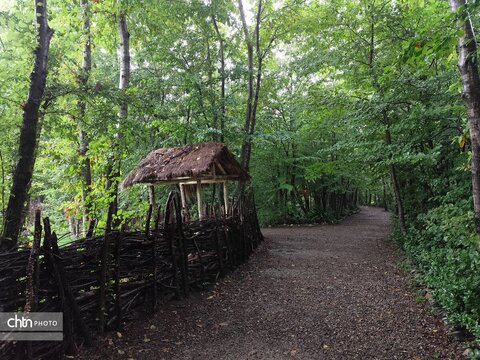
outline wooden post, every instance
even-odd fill
[[[225,212],[225,216],[227,216],[229,207],[228,202],[228,192],[227,181],[223,182],[223,192],[224,202]]]
[[[181,183],[179,183],[179,186],[181,198],[181,203],[182,209],[185,209],[186,207],[186,201],[184,189],[183,186],[185,185]]]
[[[150,185],[149,188],[149,202],[153,210],[154,208],[155,210],[155,196],[154,185]]]
[[[115,254],[114,252],[115,260],[114,270],[115,272],[115,281],[114,285],[115,299],[115,311],[116,315],[115,326],[118,331],[121,327],[122,315],[122,311],[120,287],[120,249],[122,242],[123,235],[125,231],[125,225],[123,225],[119,233],[115,239]]]
[[[148,242],[151,240],[155,241],[154,240],[154,236],[150,236],[151,234],[150,228],[150,224],[152,216],[153,210],[152,204],[150,204],[149,207],[148,211],[146,224],[145,229],[145,241]],[[152,255],[152,263],[154,262],[155,254],[153,250]]]
[[[101,259],[101,264],[99,278],[100,282],[99,286],[98,309],[98,330],[100,334],[104,334],[106,321],[105,320],[106,305],[107,289],[108,268],[109,246],[109,234],[111,230],[113,213],[114,208],[113,203],[111,203],[108,211],[106,228],[105,232],[102,246]]]
[[[215,215],[215,243],[217,255],[218,260],[217,258],[219,268],[219,272],[223,277],[224,273],[223,254],[222,247],[220,242],[219,225],[218,219]]]
[[[159,206],[158,208],[152,240],[152,262],[153,270],[152,268],[153,273],[152,280],[152,312],[156,312],[158,303],[157,298],[158,267],[157,262],[157,239],[160,237],[159,232],[161,213],[161,207]]]
[[[55,232],[53,232],[51,238],[50,246],[53,255],[53,259],[56,264],[63,288],[64,295],[70,306],[73,317],[72,319],[77,325],[81,334],[85,341],[85,344],[88,346],[92,345],[92,341],[89,330],[82,318],[81,312],[79,307],[76,301],[71,288],[68,282],[65,270],[63,265],[61,256]],[[72,332],[73,335],[73,329]]]
[[[150,224],[153,211],[153,207],[150,203],[147,215],[145,230],[145,237],[147,241],[150,240]]]
[[[67,307],[65,289],[59,269],[59,265],[55,259],[54,248],[58,249],[56,234],[51,232],[50,222],[47,216],[44,220],[44,231],[45,229],[44,246],[45,257],[48,269],[48,270],[53,276],[54,281],[56,285],[59,304],[60,309],[63,314],[64,320],[64,351],[70,354],[73,348],[74,343],[73,332],[73,326],[71,310]],[[54,247],[53,242],[55,243],[55,247]],[[60,257],[58,261],[61,261]]]
[[[93,235],[94,230],[96,222],[96,220],[95,219],[91,219],[89,223],[88,229],[86,234],[86,238],[91,238]]]
[[[27,277],[26,282],[27,284],[25,294],[26,299],[26,303],[23,311],[27,313],[36,310],[38,290],[38,260],[40,248],[41,235],[42,231],[41,220],[41,214],[40,210],[36,210],[35,215],[35,220],[34,237],[32,246],[27,267]]]
[[[176,236],[178,236],[178,246],[181,253],[181,262],[180,270],[182,277],[184,297],[188,297],[188,254],[186,250],[184,242],[185,238],[183,230],[182,214],[181,213],[180,203],[178,195],[173,197],[173,207],[175,218],[175,228]]]
[[[204,216],[203,215],[202,193],[201,192],[201,180],[197,180],[196,188],[197,196],[197,200],[198,210],[199,220],[203,220]]]
[[[41,212],[37,209],[35,213],[35,218],[34,237],[27,267],[26,282],[26,288],[25,293],[26,303],[24,308],[24,312],[29,313],[27,312],[35,311],[37,306],[38,300],[39,274],[39,257],[41,237],[42,230],[41,221]],[[25,342],[28,359],[32,358],[32,342]]]
[[[171,256],[173,277],[173,282],[175,290],[175,297],[178,301],[180,298],[180,294],[178,274],[177,251],[177,247],[175,243],[175,237],[174,218],[173,199],[173,192],[171,192],[168,197],[167,204],[165,209],[164,230],[164,237],[167,242],[170,252]]]

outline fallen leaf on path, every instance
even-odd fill
[[[468,356],[471,352],[472,350],[469,348],[468,348],[461,354],[464,356]]]

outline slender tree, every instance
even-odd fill
[[[400,185],[398,179],[397,169],[393,161],[393,156],[390,156],[390,160],[389,171],[395,198],[396,208],[401,232],[405,235],[406,233],[406,223],[403,202]],[[375,63],[375,18],[373,6],[370,6],[370,37],[368,66],[369,66],[373,81],[373,86],[375,90],[380,96],[384,97],[384,91],[378,80],[378,76],[376,72]],[[390,147],[392,145],[391,124],[391,120],[388,113],[389,109],[385,106],[382,110],[382,121],[385,128],[385,144]]]
[[[253,41],[250,35],[242,0],[238,0],[238,6],[240,13],[247,51],[248,60],[248,90],[245,117],[245,122],[244,129],[245,137],[242,145],[241,156],[241,164],[248,172],[251,150],[251,139],[252,131],[254,128],[254,123],[252,127],[252,117],[253,111],[252,111],[254,95],[254,81],[253,52]],[[259,0],[259,8],[261,8],[261,0]],[[255,28],[259,28],[259,24],[258,26]]]
[[[81,96],[77,102],[78,110],[78,119],[77,123],[78,129],[78,152],[81,159],[82,196],[82,201],[84,205],[83,228],[85,234],[87,230],[86,226],[88,217],[91,211],[91,201],[89,197],[92,183],[91,164],[90,158],[88,155],[88,149],[89,143],[86,131],[84,130],[84,126],[86,106],[84,99]],[[88,0],[81,0],[80,4],[82,12],[83,28],[82,26],[83,44],[83,55],[81,73],[78,79],[79,86],[82,92],[85,90],[89,79],[91,67],[91,43],[90,20],[90,12]]]
[[[19,146],[19,157],[13,174],[11,191],[5,217],[3,239],[0,248],[6,248],[16,246],[22,224],[22,214],[28,197],[28,193],[33,173],[36,155],[37,138],[39,129],[38,125],[40,113],[40,108],[44,95],[46,84],[50,41],[54,31],[48,26],[47,11],[47,0],[35,1],[35,15],[37,39],[35,54],[34,68],[30,76],[30,83],[28,96],[26,101],[23,106],[23,121],[20,133]]]
[[[266,46],[261,47],[260,28],[264,11],[262,0],[258,1],[257,9],[255,19],[255,27],[253,35],[250,33],[246,19],[242,0],[238,0],[238,5],[247,49],[248,63],[248,90],[245,117],[245,122],[244,129],[245,137],[242,145],[241,156],[241,164],[248,172],[250,163],[252,144],[252,137],[255,131],[257,110],[259,102],[261,85],[262,80],[263,62],[268,53],[271,49],[274,42],[277,37],[277,33],[275,29]]]
[[[128,115],[128,103],[126,98],[125,100],[125,92],[129,85],[130,79],[130,47],[129,43],[130,35],[128,31],[125,12],[121,11],[118,16],[118,32],[120,40],[119,49],[119,60],[120,64],[119,83],[119,89],[122,93],[122,98],[119,105],[119,110],[117,116],[117,130],[115,135],[114,144],[112,148],[113,152],[109,161],[109,167],[107,173],[107,190],[112,191],[113,197],[110,206],[112,214],[116,214],[118,209],[118,190],[120,171],[120,161],[121,157],[119,152],[121,152],[120,143],[122,135],[121,128],[125,121]]]
[[[224,40],[220,32],[216,19],[215,14],[212,14],[212,20],[218,40],[219,44],[220,60],[220,67],[219,69],[220,81],[220,131],[221,133],[219,139],[222,143],[224,141],[225,119],[226,104],[225,103],[225,88],[226,84],[225,63],[225,49]]]
[[[477,45],[473,29],[473,26],[468,13],[465,0],[448,0],[452,11],[457,13],[458,17],[458,23],[464,31],[458,40],[458,68],[461,75],[462,87],[462,94],[464,98],[467,109],[467,114],[471,139],[472,155],[471,160],[472,190],[474,209],[474,217],[476,232],[480,235],[480,134],[480,77],[477,63],[478,59],[477,54]]]

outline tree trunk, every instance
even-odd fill
[[[404,211],[403,204],[403,199],[402,201],[400,186],[398,180],[396,168],[394,164],[392,163],[389,168],[390,172],[391,179],[394,192],[397,210],[397,214],[399,219],[400,229],[403,235],[407,234],[406,233],[406,224]],[[385,141],[388,147],[392,144],[390,129],[388,125],[385,134]]]
[[[207,96],[210,101],[210,107],[213,118],[212,128],[216,130],[218,129],[218,112],[216,106],[215,92],[213,85],[214,85],[212,80],[213,78],[213,71],[212,58],[211,54],[209,37],[207,34],[206,39],[207,59],[208,68],[207,73],[207,77],[208,89]],[[218,137],[217,133],[215,132],[212,137],[212,141],[216,141]],[[208,125],[208,120],[207,123]]]
[[[399,219],[400,227],[402,234],[406,235],[406,225],[402,197],[396,168],[392,161],[392,157],[391,155],[389,170],[396,203],[397,213]],[[369,66],[372,73],[373,82],[373,86],[379,95],[383,97],[383,90],[378,80],[374,65],[375,57],[375,21],[372,8],[370,28],[370,38],[369,61]],[[390,127],[390,121],[387,109],[382,109],[383,122],[386,127],[385,134],[385,143],[389,147],[392,143]],[[368,200],[368,205],[371,206],[371,197]]]
[[[251,154],[252,136],[254,133],[256,122],[256,117],[259,99],[260,90],[261,86],[262,75],[263,55],[260,48],[260,26],[262,11],[262,0],[259,0],[258,5],[256,20],[255,37],[256,48],[257,64],[257,70],[255,86],[254,95],[253,105],[251,110],[252,112],[250,120],[249,141],[248,143],[249,147],[247,162],[247,169],[248,171]]]
[[[383,198],[383,206],[385,211],[388,211],[387,194],[386,188],[386,184],[384,178],[382,178],[382,182]]]
[[[33,70],[30,77],[30,84],[28,96],[26,102],[23,106],[23,121],[20,133],[19,148],[19,158],[14,171],[12,181],[12,187],[6,212],[4,226],[4,231],[3,235],[5,239],[0,244],[0,248],[7,248],[16,246],[22,224],[21,217],[28,195],[29,185],[31,181],[35,162],[38,131],[39,113],[39,109],[45,92],[48,64],[49,44],[54,31],[48,27],[47,14],[47,2],[45,0],[35,2],[35,16],[37,28],[37,45],[35,51],[35,61]]]
[[[83,231],[85,235],[87,231],[87,224],[91,211],[92,204],[89,195],[91,191],[92,178],[91,171],[91,162],[89,156],[87,155],[89,142],[87,135],[84,129],[83,124],[85,117],[86,104],[82,97],[77,101],[78,113],[78,136],[79,140],[78,147],[78,152],[81,159],[82,196],[82,201],[84,208],[84,213],[82,221]],[[82,71],[79,77],[79,86],[81,91],[85,93],[91,69],[91,45],[90,22],[90,13],[88,0],[81,0],[81,6],[83,22],[83,34],[84,39],[82,67]]]
[[[119,106],[119,111],[117,117],[117,132],[115,136],[113,148],[113,153],[110,160],[111,164],[110,170],[108,175],[106,176],[111,178],[106,189],[112,191],[112,198],[111,202],[112,214],[116,215],[118,208],[118,189],[120,173],[121,150],[120,143],[122,136],[121,127],[125,121],[128,115],[128,104],[126,99],[122,99]],[[119,81],[119,88],[125,95],[125,90],[128,88],[130,79],[130,62],[129,39],[130,35],[128,32],[125,12],[120,12],[118,19],[118,31],[120,40],[119,51],[120,70]],[[117,223],[113,225],[116,227]]]
[[[242,0],[238,0],[238,4],[247,48],[248,62],[248,92],[245,116],[244,135],[244,139],[242,145],[240,162],[244,169],[248,172],[251,150],[251,137],[252,110],[254,95],[254,79],[253,56],[253,43],[251,39],[246,21]]]
[[[226,110],[225,101],[225,86],[226,84],[225,67],[224,41],[219,30],[218,25],[216,21],[215,15],[212,15],[212,19],[215,30],[218,38],[220,51],[220,68],[219,70],[221,82],[220,87],[221,92],[220,95],[220,142],[224,142],[225,115],[225,108]]]
[[[458,40],[458,67],[461,75],[462,87],[462,94],[466,103],[472,150],[471,170],[472,176],[472,191],[474,210],[474,219],[477,234],[480,234],[480,144],[480,132],[479,128],[480,114],[480,80],[479,71],[477,65],[477,46],[472,24],[468,13],[465,7],[466,3],[465,0],[448,0],[453,13],[459,11],[459,16],[458,23],[462,27],[463,33]]]

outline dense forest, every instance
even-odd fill
[[[420,280],[430,288],[434,300],[447,311],[450,320],[480,337],[480,255],[478,234],[480,226],[480,146],[479,142],[480,96],[475,30],[480,24],[478,2],[448,1],[351,0],[205,0],[159,1],[137,0],[51,0],[47,1],[3,0],[0,4],[0,221],[4,237],[2,248],[30,241],[34,210],[40,208],[65,235],[62,241],[84,236],[89,219],[96,218],[99,229],[105,226],[108,206],[114,204],[119,222],[144,215],[148,206],[148,188],[140,186],[118,192],[119,181],[153,149],[208,141],[225,142],[253,177],[248,189],[254,192],[261,225],[335,222],[362,205],[381,205],[396,215],[394,235],[422,275]],[[159,200],[167,198],[168,186],[155,193]]]

